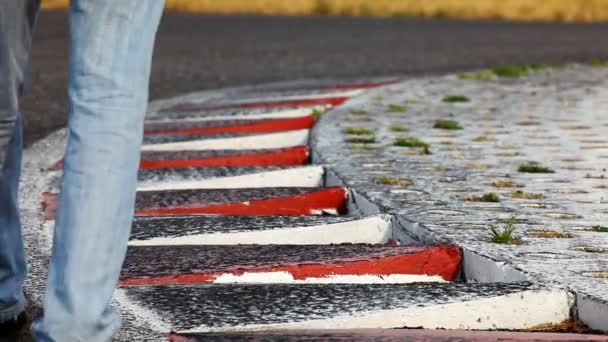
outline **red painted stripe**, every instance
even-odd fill
[[[207,107],[203,106],[198,106],[194,104],[180,104],[164,109],[165,111],[169,110],[184,111],[209,110],[222,110],[238,108],[239,109],[260,109],[283,108],[292,108],[327,105],[332,106],[342,105],[349,97],[333,97],[331,98],[309,99],[282,101],[254,102],[252,103],[239,103],[217,106],[211,106]]]
[[[274,120],[269,120],[248,124],[217,127],[196,127],[183,129],[148,131],[144,134],[151,135],[185,134],[208,134],[231,133],[264,133],[284,131],[303,129],[310,129],[314,124],[315,120],[313,116],[308,116],[299,118]]]
[[[454,280],[458,274],[461,257],[460,251],[457,247],[445,246],[437,246],[420,252],[391,257],[379,258],[364,261],[346,262],[331,264],[309,264],[271,267],[233,271],[233,272],[198,273],[177,275],[162,277],[145,277],[120,280],[119,285],[126,286],[161,285],[180,284],[193,284],[214,282],[220,275],[231,274],[238,276],[247,273],[278,272],[286,272],[292,275],[295,280],[304,280],[308,278],[323,278],[335,275],[380,275],[378,276],[400,274],[417,275],[440,276],[445,280],[450,281]]]
[[[392,81],[374,82],[359,83],[345,84],[337,85],[323,86],[318,89],[324,90],[345,90],[364,89],[368,89],[387,85],[396,84],[400,82],[399,80],[390,80]]]
[[[42,199],[41,203],[43,211],[43,218],[46,220],[54,220],[57,207],[58,198],[57,200],[58,194],[55,193],[45,192],[42,195]]]
[[[142,160],[139,167],[143,169],[160,168],[174,168],[197,167],[218,167],[222,166],[227,167],[267,166],[292,166],[305,164],[307,162],[309,153],[308,147],[304,146],[297,147],[270,152],[224,156],[199,159],[178,160]]]
[[[299,195],[283,197],[278,197],[266,199],[258,199],[247,202],[219,204],[196,207],[183,207],[136,211],[134,215],[139,216],[187,215],[206,214],[216,214],[250,216],[272,216],[276,215],[293,216],[303,216],[312,215],[314,211],[329,209],[335,210],[340,214],[344,214],[347,212],[346,201],[347,190],[343,188],[335,187]],[[54,220],[58,202],[56,193],[46,192],[42,194],[42,200],[43,216],[45,220]]]
[[[62,170],[64,166],[64,160],[62,159],[53,164],[53,165],[48,168],[49,171],[55,171]]]
[[[346,201],[347,189],[335,187],[300,195],[265,199],[258,199],[247,202],[221,204],[196,207],[183,207],[136,211],[137,216],[185,215],[202,214],[212,214],[258,216],[271,216],[275,215],[296,216],[312,215],[314,211],[325,209],[331,209],[336,210],[341,214],[345,214],[347,210],[346,205]]]
[[[206,274],[192,274],[188,275],[180,275],[154,278],[150,277],[135,278],[120,280],[118,283],[119,286],[136,286],[157,285],[180,284],[188,284],[207,283],[212,282],[220,275]]]
[[[296,146],[298,147],[288,148],[270,152],[244,154],[195,159],[152,160],[142,160],[140,163],[140,169],[171,168],[200,167],[237,167],[260,166],[292,166],[303,165],[308,161],[309,149],[307,146]],[[48,169],[52,171],[57,171],[63,169],[63,158]]]

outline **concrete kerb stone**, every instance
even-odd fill
[[[52,222],[46,222],[40,214],[40,194],[53,189],[55,173],[49,172],[49,168],[62,158],[65,146],[66,130],[62,128],[24,150],[22,179],[20,191],[24,242],[27,250],[28,273],[25,286],[30,305],[34,310],[34,314],[38,313],[42,306],[53,225]],[[249,86],[199,92],[162,100],[150,102],[147,121],[170,120],[172,117],[171,113],[161,112],[163,108],[187,101],[193,101],[213,105],[234,97],[241,93],[249,93],[252,97],[259,93],[267,94],[269,90],[283,91],[291,87],[295,90],[294,97],[300,91],[296,89],[307,88],[313,89],[321,85],[332,85],[337,83],[333,80],[315,81],[281,82],[255,87]],[[297,109],[281,108],[270,110],[229,110],[195,113],[189,113],[184,116],[175,115],[180,118],[185,117],[195,120],[212,120],[297,118],[309,115],[314,107]],[[162,336],[152,330],[148,322],[138,317],[133,316],[133,312],[127,310],[123,312],[124,325],[118,340],[131,341],[147,341],[166,340],[166,336]],[[113,305],[120,306],[126,305],[118,292]]]
[[[224,245],[257,244],[308,245],[349,244],[385,244],[397,238],[393,235],[393,225],[389,215],[377,215],[364,217],[356,216],[231,216],[208,215],[200,216],[142,217],[134,219],[129,246],[177,245]]]
[[[523,329],[550,322],[560,322],[569,318],[570,299],[565,290],[544,288],[530,283],[487,284],[439,283],[412,283],[402,284],[227,284],[180,286],[171,285],[126,287],[119,289],[120,295],[133,302],[144,303],[152,321],[158,322],[160,327],[171,327],[181,333],[195,333],[221,331],[258,331],[262,330],[392,328],[410,327],[483,330],[496,329]],[[247,301],[247,305],[240,305],[233,300],[237,297]],[[190,305],[181,305],[184,301]]]
[[[205,245],[184,244],[178,245],[129,246],[119,285],[124,286],[137,286],[218,283],[369,283],[394,283],[443,282],[455,280],[460,266],[460,249],[452,246],[393,245],[372,244],[308,245],[280,244]]]
[[[576,293],[578,301],[577,315],[592,328],[608,331],[606,272],[608,261],[601,252],[608,244],[608,236],[601,229],[608,221],[607,190],[608,142],[605,138],[608,90],[608,69],[578,66],[565,69],[539,71],[520,79],[498,79],[489,81],[461,80],[454,76],[419,78],[373,90],[350,100],[323,116],[312,133],[313,161],[327,166],[331,175],[354,192],[358,202],[371,213],[393,214],[408,236],[425,243],[453,243],[463,248],[465,277],[470,281],[486,282],[531,280],[542,284],[565,287]],[[516,216],[516,235],[523,237],[523,245],[489,244],[491,224],[501,230],[510,216]],[[361,127],[375,132],[375,140],[358,145],[344,141],[352,136],[341,132],[348,127]],[[415,137],[428,144],[425,149],[393,146],[396,137]],[[522,173],[517,168],[530,162],[540,163],[531,166],[549,166],[556,173]],[[453,120],[464,129],[453,130],[432,128],[437,120]],[[477,197],[490,192],[497,193],[502,201],[498,203],[481,202]],[[465,95],[469,102],[449,103],[441,100],[448,95]],[[380,184],[381,175],[393,179],[401,178],[413,184]]]

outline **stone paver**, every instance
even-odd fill
[[[468,280],[495,281],[530,279],[541,283],[565,286],[577,293],[579,316],[594,328],[608,330],[608,260],[606,252],[608,245],[608,173],[608,140],[605,135],[608,128],[608,69],[576,66],[570,68],[541,70],[519,79],[497,79],[488,81],[462,80],[455,76],[415,79],[366,93],[324,116],[314,132],[315,161],[327,164],[347,186],[355,188],[358,195],[379,207],[381,212],[394,214],[410,235],[426,243],[453,243],[465,248],[465,276]],[[516,244],[489,243],[491,226],[501,231],[514,216]],[[375,134],[374,143],[347,143],[354,136],[343,132],[352,127],[365,128]]]

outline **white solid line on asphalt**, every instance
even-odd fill
[[[284,187],[323,187],[323,182],[324,168],[321,166],[306,166],[263,172],[233,176],[211,178],[198,180],[154,181],[150,181],[140,182],[137,189],[139,191],[154,191],[177,190],[200,189],[226,189],[249,188]]]
[[[214,150],[242,150],[275,149],[299,146],[303,146],[308,144],[309,130],[294,130],[294,131],[266,134],[243,136],[228,138],[205,139],[199,140],[180,142],[143,145],[141,151],[191,151]]]

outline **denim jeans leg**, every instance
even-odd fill
[[[68,138],[56,220],[46,296],[44,317],[34,325],[35,338],[42,341],[109,341],[119,328],[119,316],[109,306],[125,256],[133,213],[144,117],[147,105],[150,68],[155,35],[163,8],[163,0],[72,0],[70,10],[70,32],[71,36],[69,89],[70,115],[68,125]]]
[[[39,5],[39,0],[13,0],[9,1],[0,1],[0,321],[13,318],[24,310],[25,302],[23,291],[23,281],[25,277],[26,268],[19,215],[18,196],[19,181],[21,169],[22,130],[21,123],[21,116],[18,111],[18,103],[20,95],[23,91],[33,28]]]
[[[21,115],[17,114],[13,127],[13,131],[8,146],[4,147],[6,152],[3,166],[1,170],[0,181],[0,321],[10,319],[15,317],[24,310],[25,300],[23,293],[23,285],[26,269],[20,223],[18,201],[19,182],[21,167],[21,158],[22,138]]]

